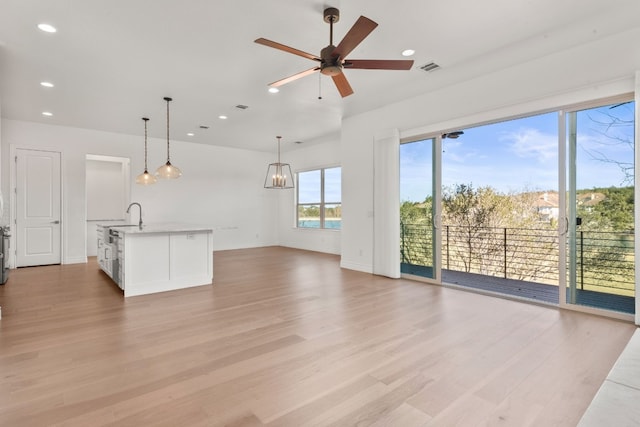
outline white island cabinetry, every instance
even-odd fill
[[[160,224],[156,225],[109,227],[109,232],[114,235],[112,253],[116,251],[117,255],[113,262],[117,266],[119,277],[115,278],[112,270],[109,274],[123,290],[126,297],[212,284],[213,274],[212,230],[196,226],[177,224]]]

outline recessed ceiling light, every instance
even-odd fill
[[[194,136],[195,134],[191,132],[187,133],[187,136]]]
[[[222,120],[226,120],[228,117],[225,115],[221,115],[217,117]]]
[[[42,112],[43,117],[44,116],[48,116],[47,117],[53,116],[53,114],[51,112],[46,111]]]
[[[40,24],[38,24],[38,28],[42,31],[50,33],[54,33],[57,32],[57,29],[51,25],[50,24],[42,23]]]
[[[415,50],[411,49],[407,49],[403,51],[402,52],[402,56],[409,57],[407,56],[411,56],[415,54]]]
[[[267,90],[271,93],[278,93],[279,91],[279,89],[275,87],[271,87]]]
[[[44,87],[51,88],[55,87],[54,86],[54,84],[50,82],[44,81],[39,83],[41,84],[40,85]]]

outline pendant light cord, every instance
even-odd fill
[[[148,154],[147,143],[147,123],[149,119],[147,118],[143,118],[144,122],[144,142],[145,140],[144,149],[144,172],[148,174],[147,154]]]
[[[281,136],[277,136],[278,144],[278,162],[279,166],[281,164],[280,155],[280,144]]]
[[[170,136],[169,119],[169,102],[173,100],[172,99],[168,97],[163,98],[167,103],[167,119],[166,123],[167,131],[167,163],[170,163],[170,141],[169,134]]]

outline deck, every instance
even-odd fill
[[[559,290],[557,286],[519,280],[502,278],[478,274],[442,269],[442,283],[450,284],[485,292],[500,294],[548,304],[559,305]],[[635,302],[633,297],[577,289],[576,304],[631,314],[635,314]],[[433,268],[406,264],[402,264],[401,272],[426,277],[431,277]]]

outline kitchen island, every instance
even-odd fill
[[[98,261],[101,268],[123,289],[125,297],[140,295],[211,284],[213,279],[212,229],[205,226],[171,223],[166,224],[134,225],[98,225]]]

